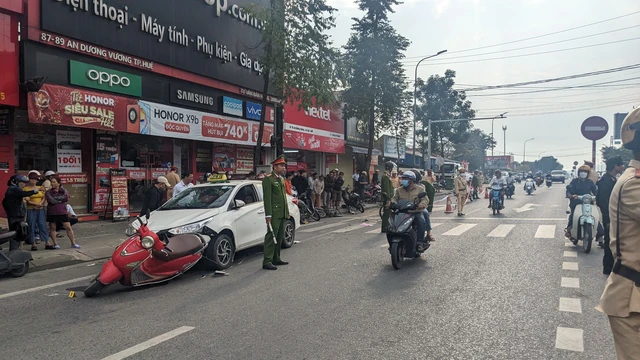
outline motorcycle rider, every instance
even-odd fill
[[[507,188],[511,187],[512,193],[511,192],[512,196],[515,191],[515,180],[512,174],[508,172],[508,176],[506,178]]]
[[[536,189],[536,184],[534,180],[533,181],[533,176],[532,172],[529,172],[526,177],[525,184],[523,189],[526,190],[526,185],[527,182],[531,182],[533,187],[534,192]]]
[[[501,187],[500,194],[501,203],[502,203],[501,209],[504,209],[504,192],[506,185],[507,187],[507,182],[506,178],[502,177],[502,173],[500,170],[496,170],[494,174],[495,174],[493,178],[491,180],[488,187],[488,191],[489,190],[493,189],[491,188],[496,185]],[[489,198],[489,203],[488,208],[491,208],[492,195]]]
[[[386,233],[389,224],[389,220],[391,212],[389,207],[390,205],[390,200],[394,192],[394,188],[391,179],[391,172],[396,168],[396,164],[391,161],[385,162],[385,172],[381,178],[381,190],[385,195],[384,202],[385,200],[385,207],[383,211],[382,222],[382,227],[381,232]]]
[[[578,178],[572,180],[570,184],[567,187],[566,194],[569,199],[570,197],[570,213],[567,227],[565,230],[565,235],[567,238],[571,238],[571,231],[573,223],[573,218],[575,207],[581,202],[576,198],[580,195],[590,194],[595,196],[597,193],[597,189],[595,183],[588,178],[591,171],[590,167],[587,165],[583,165],[578,168]]]
[[[605,229],[605,233],[603,247],[604,251],[603,260],[603,274],[608,275],[610,274],[614,264],[614,259],[610,247],[610,221],[609,206],[611,194],[617,181],[616,176],[623,173],[625,169],[623,159],[619,156],[614,156],[606,159],[606,169],[607,171],[596,184],[598,192],[596,199],[596,203],[600,209],[602,216],[602,222]]]
[[[421,190],[427,193],[426,200],[427,198],[427,208],[423,210],[423,214],[425,218],[426,228],[426,241],[435,241],[435,239],[431,233],[432,228],[430,218],[430,211],[432,211],[435,194],[435,190],[431,184],[427,181],[423,180],[420,180],[424,178],[424,172],[417,169],[410,170],[415,174],[416,178],[416,186],[421,188]]]
[[[405,171],[401,177],[401,185],[395,192],[391,200],[392,203],[396,203],[401,200],[415,201],[420,193],[424,190],[422,186],[416,186],[416,179],[415,174],[411,171]],[[426,222],[423,212],[428,206],[428,201],[426,197],[423,197],[417,205],[417,209],[411,212],[415,213],[414,224],[416,225],[418,246],[424,246],[425,242]],[[411,257],[415,256],[415,246],[408,246],[407,257]]]
[[[16,231],[19,224],[25,221],[26,213],[26,206],[23,199],[39,193],[38,189],[27,191],[22,190],[29,182],[29,180],[26,176],[17,174],[11,177],[8,182],[8,186],[2,204],[7,216],[9,230]],[[10,250],[17,250],[20,246],[21,239],[18,240],[14,239],[10,241]]]
[[[473,172],[472,185],[473,188],[472,199],[479,199],[478,192],[479,194],[480,188],[479,175],[477,170]]]

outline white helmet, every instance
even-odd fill
[[[33,173],[34,173],[39,177],[41,177],[41,173],[39,171],[35,170],[31,170],[30,172],[29,170],[28,176],[32,174]]]
[[[46,172],[45,175],[46,176],[50,176],[55,175],[55,172],[50,170]]]

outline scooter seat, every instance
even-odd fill
[[[159,251],[154,250],[153,253],[154,257],[164,261],[171,261],[186,256],[194,254],[201,250],[205,246],[203,241],[197,234],[185,234],[172,237],[165,246],[165,250]]]
[[[14,231],[7,231],[9,232],[1,233],[0,234],[0,244],[8,241],[14,238],[15,238],[17,233]]]

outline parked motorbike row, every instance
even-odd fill
[[[340,217],[343,215],[341,211],[333,208],[316,207],[311,196],[311,191],[309,190],[303,194],[298,194],[294,187],[293,194],[294,202],[299,208],[301,217],[301,221],[306,222],[310,219],[318,222],[321,218],[330,217]],[[351,190],[352,189],[348,186],[341,190],[341,198],[344,203],[344,207],[348,210],[349,213],[354,214],[358,211],[363,214],[365,210],[364,205],[365,203],[359,194]],[[379,185],[369,187],[371,191],[368,195],[380,199],[376,202],[381,202],[381,194]],[[365,189],[365,198],[367,198],[367,192]]]

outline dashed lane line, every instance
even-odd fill
[[[577,262],[563,262],[562,269],[565,270],[570,270],[577,271],[579,270]]]
[[[462,224],[442,234],[445,236],[457,236],[461,235],[477,225],[478,224]]]
[[[537,238],[551,239],[555,238],[555,235],[556,225],[539,225],[535,235],[534,237]]]
[[[89,280],[95,277],[95,275],[86,276],[64,281],[49,284],[31,288],[4,294],[0,294],[0,300],[20,295],[38,291],[47,289],[55,287],[79,282]]]
[[[143,351],[180,335],[195,329],[194,327],[188,326],[183,326],[153,338],[129,348],[117,353],[104,358],[101,360],[121,360]]]
[[[562,277],[561,280],[561,287],[572,288],[578,288],[580,287],[579,282],[579,278],[567,277]]]
[[[498,226],[486,236],[489,237],[505,238],[509,233],[515,226],[516,225],[511,225],[503,224]]]
[[[568,312],[578,313],[582,313],[581,302],[581,300],[577,298],[562,298],[561,296],[559,303],[559,311]]]
[[[580,352],[584,352],[583,335],[583,330],[581,329],[558,327],[556,337],[556,348],[560,349]]]
[[[564,251],[563,256],[564,257],[571,257],[576,258],[577,256],[577,252],[575,251]]]

